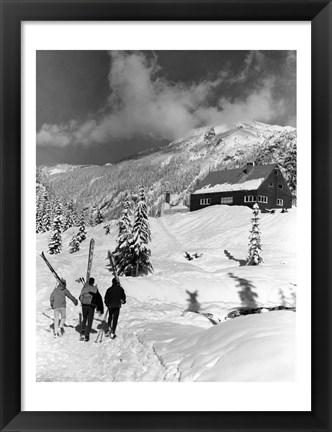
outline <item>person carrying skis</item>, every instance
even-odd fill
[[[74,304],[76,306],[78,305],[78,301],[70,292],[66,287],[66,280],[61,277],[61,282],[57,282],[56,286],[50,296],[50,305],[54,312],[54,337],[62,336],[64,333],[64,327],[66,316],[66,297],[68,297]],[[59,328],[59,319],[61,316],[60,323],[60,331]]]
[[[117,279],[113,277],[112,282],[112,286],[107,289],[104,299],[106,305],[109,311],[108,326],[107,333],[106,331],[106,336],[110,336],[113,340],[116,337],[115,333],[118,321],[121,305],[126,303],[126,296],[124,291]]]
[[[104,308],[101,296],[97,288],[94,284],[95,280],[93,277],[90,277],[88,282],[83,286],[81,293],[79,297],[82,307],[82,318],[81,340],[88,342],[90,338],[90,334],[95,311],[95,308],[102,315],[104,311]]]

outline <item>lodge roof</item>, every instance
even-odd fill
[[[262,183],[277,165],[276,163],[272,164],[252,166],[248,164],[241,168],[219,171],[211,172],[198,184],[193,193],[195,194],[221,192],[243,190],[256,190]]]

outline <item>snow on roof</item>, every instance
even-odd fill
[[[196,194],[207,193],[224,192],[240,190],[254,190],[258,188],[266,178],[276,165],[277,164],[270,164],[266,165],[253,166],[248,175],[246,172],[246,167],[209,173],[198,185],[193,193]]]
[[[226,183],[220,184],[216,184],[212,186],[210,184],[206,185],[202,188],[194,192],[195,194],[199,194],[207,192],[211,193],[216,192],[223,192],[239,190],[254,190],[258,188],[264,179],[265,178],[261,178],[259,179],[251,180],[241,183],[234,184]]]

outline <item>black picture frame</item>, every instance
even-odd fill
[[[205,0],[117,1],[103,0],[59,1],[1,0],[1,148],[0,161],[1,195],[0,234],[1,244],[0,275],[1,279],[0,318],[1,410],[0,425],[1,431],[150,431],[305,431],[332,431],[330,410],[331,404],[331,263],[331,113],[331,95],[332,59],[331,52],[332,6],[330,1],[322,0]],[[21,412],[21,320],[20,315],[21,293],[21,217],[21,156],[21,21],[106,21],[110,20],[205,20],[260,21],[311,21],[312,32],[312,201],[306,209],[312,216],[312,411],[305,412],[148,412],[125,412]]]

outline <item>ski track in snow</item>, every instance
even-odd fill
[[[269,334],[259,324],[264,319],[259,316],[243,317],[224,321],[225,315],[234,308],[244,306],[246,301],[257,302],[257,306],[281,305],[281,293],[290,306],[294,301],[296,282],[294,225],[296,213],[262,215],[261,223],[264,264],[256,267],[240,266],[239,262],[245,258],[251,213],[250,209],[220,206],[201,211],[151,220],[153,274],[143,278],[121,278],[127,297],[127,303],[121,308],[116,339],[103,338],[103,343],[94,343],[102,319],[96,314],[89,343],[79,341],[78,329],[80,306],[76,307],[67,299],[66,334],[54,340],[51,326],[53,322],[53,311],[49,309],[49,297],[54,285],[54,278],[39,256],[42,250],[47,251],[48,234],[37,235],[37,318],[37,359],[36,381],[98,382],[215,381],[226,381],[230,379],[248,381],[253,377],[253,371],[246,367],[248,351],[253,358],[253,364],[257,363],[256,353],[268,346],[262,365],[262,374],[253,380],[278,381],[292,377],[290,351],[295,313],[268,312]],[[47,255],[59,275],[66,278],[70,292],[77,298],[82,286],[74,281],[85,273],[90,238],[95,238],[96,242],[92,271],[103,297],[113,275],[105,268],[107,251],[114,248],[117,235],[116,221],[111,221],[111,235],[105,236],[102,225],[88,229],[88,238],[81,246],[81,250],[74,254],[68,254],[68,244],[75,227],[63,233],[63,252],[58,255]],[[185,251],[203,253],[202,257],[189,262],[183,257]],[[194,305],[196,299],[199,312],[210,313],[219,325],[214,326],[209,319],[189,307]],[[244,353],[241,349],[244,332],[252,348]],[[220,344],[226,336],[232,341],[229,346]],[[285,364],[278,376],[275,372],[283,360]],[[270,336],[276,332],[278,343],[274,343]],[[228,357],[229,361],[226,375],[223,366]],[[233,361],[237,362],[236,370],[232,368]],[[268,340],[259,345],[265,336]]]
[[[118,336],[112,340],[104,336],[101,343],[95,342],[99,329],[101,318],[96,313],[92,328],[97,332],[90,333],[90,339],[88,343],[79,341],[79,332],[72,328],[78,326],[78,319],[67,319],[67,325],[65,335],[54,340],[53,331],[50,326],[51,321],[45,317],[49,326],[49,330],[39,334],[39,339],[38,343],[40,347],[37,358],[38,366],[37,381],[89,381],[93,382],[106,381],[138,381],[142,382],[163,381],[165,371],[154,351],[151,342],[141,342],[137,335],[142,320],[132,319],[129,312],[122,308],[117,330]],[[131,302],[135,308],[135,301],[131,298]],[[52,316],[53,310],[47,315]]]

